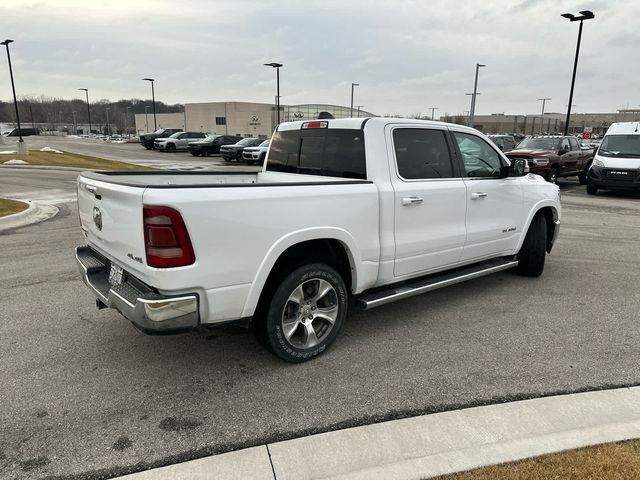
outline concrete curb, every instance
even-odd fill
[[[42,222],[55,216],[60,211],[57,207],[53,205],[37,203],[29,200],[15,199],[16,201],[20,201],[29,204],[29,207],[25,210],[18,213],[2,217],[0,217],[0,232],[33,224]]]
[[[387,422],[320,434],[237,451],[120,477],[127,480],[152,480],[163,479],[198,480],[217,478],[224,479],[268,479],[289,480],[320,479],[349,480],[379,478],[404,480],[425,478],[602,443],[640,438],[640,386],[609,390],[557,396],[459,410]]]

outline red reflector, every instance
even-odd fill
[[[150,267],[162,268],[169,268],[190,265],[195,262],[195,254],[184,222],[179,212],[169,207],[159,206],[143,206],[143,213],[144,232],[147,263]]]
[[[312,121],[308,122],[303,123],[301,128],[304,129],[328,128],[328,122],[324,121]]]

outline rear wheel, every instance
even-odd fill
[[[546,251],[546,246],[547,228],[545,217],[541,214],[537,214],[533,219],[517,257],[518,261],[517,271],[520,275],[532,277],[537,277],[542,274],[544,267]]]
[[[558,172],[556,168],[552,167],[549,171],[547,175],[547,181],[553,184],[557,183],[558,176]]]
[[[176,151],[176,147],[175,144],[171,143],[170,143],[166,145],[166,151],[169,152],[174,152]]]
[[[254,317],[255,329],[260,339],[270,347],[277,356],[289,362],[297,363],[309,360],[321,354],[336,338],[347,312],[348,297],[345,283],[337,272],[327,264],[315,263],[300,267],[289,274],[282,280],[269,301],[263,316]]]

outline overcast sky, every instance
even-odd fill
[[[354,103],[376,114],[430,113],[429,107],[439,107],[435,115],[458,114],[468,110],[476,63],[488,64],[480,73],[476,114],[540,112],[540,97],[551,97],[545,111],[565,111],[568,98],[579,23],[560,18],[560,13],[591,9],[597,18],[585,22],[574,98],[575,112],[605,112],[640,107],[640,0],[330,0],[316,1],[296,0],[216,0],[200,1],[0,0],[0,37],[16,40],[10,45],[17,95],[44,95],[65,98],[83,98],[76,88],[89,87],[91,99],[150,98],[149,84],[140,78],[156,78],[156,98],[168,103],[219,101],[273,102],[275,94],[275,71],[262,64],[274,61],[281,62],[281,100],[283,104],[322,103],[349,105],[351,82],[357,83]],[[0,53],[0,99],[10,100],[11,92],[5,52]]]

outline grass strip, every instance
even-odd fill
[[[485,467],[474,470],[436,477],[439,480],[492,480],[496,479],[515,480],[545,479],[614,480],[640,479],[640,439],[621,442],[604,444],[573,450],[546,455],[516,462]]]
[[[25,210],[30,206],[26,203],[9,199],[0,198],[0,217],[11,215]]]
[[[27,155],[19,155],[15,154],[7,155],[0,155],[0,163],[13,159],[23,160],[30,165],[47,166],[70,167],[82,168],[100,170],[153,170],[153,168],[134,164],[104,159],[97,157],[68,152],[59,153],[51,152],[32,151]]]

